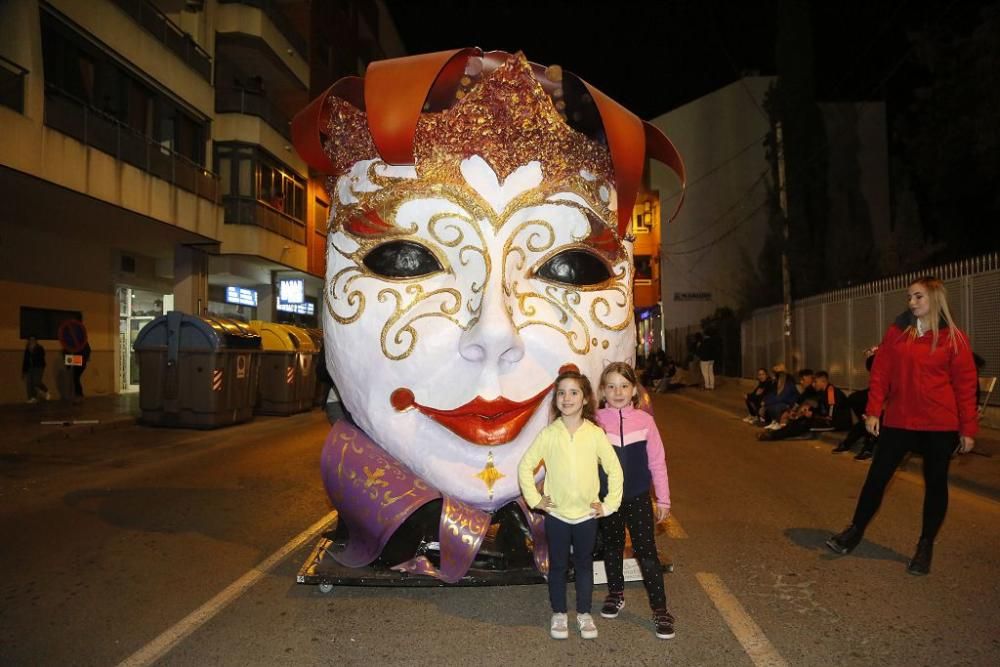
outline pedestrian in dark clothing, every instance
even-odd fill
[[[829,382],[829,376],[827,371],[821,370],[816,372],[812,385],[818,400],[818,416],[829,421],[828,426],[823,430],[846,431],[851,427],[851,413],[846,394],[840,389]]]
[[[704,383],[704,389],[709,390],[715,390],[714,364],[719,355],[719,347],[715,336],[711,332],[707,331],[696,340],[696,348],[695,352],[699,360],[700,368]]]
[[[759,368],[756,373],[757,384],[753,391],[745,394],[745,402],[748,412],[748,416],[743,419],[746,423],[757,424],[761,419],[760,415],[764,397],[774,392],[774,381],[770,376],[765,368]]]
[[[908,289],[908,311],[898,316],[885,334],[872,369],[865,420],[868,431],[879,438],[879,444],[860,495],[851,525],[825,542],[830,549],[839,554],[849,553],[859,544],[867,527],[880,505],[887,485],[907,452],[916,451],[922,455],[925,490],[922,531],[914,555],[908,563],[907,571],[917,576],[930,573],[934,541],[946,514],[948,502],[948,470],[952,455],[972,451],[978,427],[976,399],[977,374],[968,337],[956,327],[948,307],[945,287],[939,279],[929,276],[918,279]]]
[[[49,400],[51,396],[48,389],[43,380],[46,363],[44,348],[33,335],[28,340],[24,351],[22,365],[22,374],[25,384],[28,403],[36,403],[39,397]]]
[[[75,401],[79,402],[83,400],[84,394],[82,383],[82,376],[86,369],[92,352],[88,341],[79,353],[82,358],[82,365],[72,367],[75,396]]]
[[[845,438],[838,446],[833,449],[833,453],[841,453],[850,450],[858,440],[864,439],[861,451],[853,459],[863,461],[872,458],[877,438],[866,431],[864,412],[868,401],[869,391],[867,387],[865,389],[852,393],[848,398],[848,403],[853,413],[857,418],[857,422],[852,426]],[[866,358],[865,362],[866,368],[870,374],[877,349],[877,345],[864,351]]]
[[[800,405],[796,406],[789,411],[786,423],[779,428],[773,429],[766,429],[757,435],[757,439],[763,441],[779,440],[802,436],[818,430],[828,430],[829,420],[817,415],[817,400],[809,399]]]

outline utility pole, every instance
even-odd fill
[[[790,235],[786,186],[782,123],[777,120],[776,125],[777,161],[779,188],[779,199],[783,221],[783,241],[781,255],[783,297],[783,350],[784,362],[789,373],[793,370],[792,303],[789,258],[789,239]]]

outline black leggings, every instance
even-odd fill
[[[935,431],[916,431],[887,427],[881,427],[877,448],[859,499],[852,523],[863,531],[867,526],[880,506],[886,487],[906,453],[912,451],[922,455],[925,490],[921,539],[934,540],[946,515],[948,500],[948,474],[951,456],[958,442],[957,432]]]
[[[604,560],[609,592],[624,592],[623,556],[625,540],[625,529],[627,524],[633,549],[641,571],[651,608],[655,610],[667,608],[662,568],[658,558],[655,541],[655,529],[650,498],[648,492],[637,496],[624,500],[619,510],[613,514],[600,520],[604,549]]]

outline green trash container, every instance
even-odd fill
[[[289,415],[309,410],[313,407],[316,383],[315,364],[317,351],[312,339],[305,330],[291,325],[255,320],[250,322],[250,328],[261,337],[262,344],[259,391],[256,410],[259,414],[276,415]]]
[[[140,398],[141,420],[150,425],[209,429],[244,422],[252,418],[258,383],[261,338],[244,323],[220,318],[193,316],[177,311],[171,311],[147,324],[139,333],[134,344],[140,372]]]

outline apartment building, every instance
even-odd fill
[[[312,175],[291,146],[289,120],[308,100],[340,76],[362,72],[370,60],[402,55],[402,44],[382,3],[369,0],[8,0],[0,4],[0,188],[5,204],[0,211],[0,377],[13,381],[0,383],[0,403],[25,400],[18,380],[26,336],[37,335],[47,350],[49,381],[62,365],[58,326],[71,318],[85,323],[93,353],[83,384],[91,395],[136,390],[139,379],[130,344],[145,323],[168,310],[315,324],[325,268],[325,221],[329,204],[322,179]],[[279,286],[301,295],[280,300]]]

